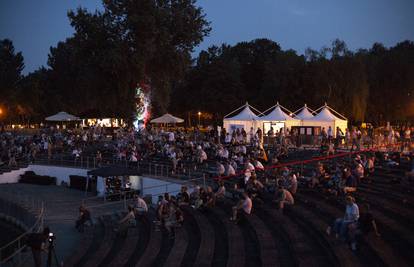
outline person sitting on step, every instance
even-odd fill
[[[247,192],[243,192],[242,194],[242,198],[237,205],[232,207],[232,217],[229,219],[232,221],[237,222],[239,218],[240,220],[240,215],[250,215],[252,210],[252,205],[253,207],[252,201],[250,197]]]

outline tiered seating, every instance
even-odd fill
[[[358,251],[354,254],[347,244],[325,234],[326,227],[332,224],[335,218],[343,216],[345,205],[341,197],[329,196],[315,189],[300,189],[295,198],[295,205],[282,212],[274,208],[272,203],[268,201],[260,208],[255,208],[252,214],[237,224],[229,221],[231,206],[236,203],[229,199],[215,208],[204,211],[198,211],[188,207],[183,208],[185,219],[183,226],[176,230],[172,239],[164,230],[158,231],[153,223],[154,217],[154,209],[148,216],[138,219],[138,227],[130,229],[126,239],[119,238],[110,230],[114,221],[120,217],[101,217],[94,227],[86,230],[84,238],[75,254],[64,266],[410,266],[414,259],[412,251],[414,244],[414,235],[411,229],[414,224],[413,199],[408,188],[392,182],[395,177],[404,174],[402,167],[399,171],[380,169],[373,179],[372,184],[362,184],[355,194],[358,203],[369,203],[381,234],[380,238],[370,234],[362,237]]]

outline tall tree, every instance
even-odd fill
[[[13,45],[12,41],[8,39],[3,39],[5,40],[0,40],[0,96],[1,94],[0,103],[0,107],[1,105],[6,113],[6,110],[10,119],[15,113],[10,111],[15,108],[17,99],[16,98],[18,84],[22,77],[21,73],[24,67],[24,60],[21,52],[16,53]]]

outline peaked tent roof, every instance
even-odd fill
[[[255,110],[257,111],[254,107],[250,106],[246,101],[246,103],[245,105],[240,107],[232,112],[225,116],[224,120],[232,120],[245,121],[258,120],[259,118],[250,108],[250,107]],[[241,109],[242,108],[244,109],[241,111],[236,115],[232,117],[226,117],[228,116],[236,111]]]
[[[184,120],[180,118],[174,116],[168,113],[167,113],[159,117],[152,120],[151,119],[151,123],[180,123],[184,122]]]
[[[293,117],[300,120],[305,120],[310,119],[314,117],[313,112],[310,112],[310,111],[306,104],[302,108],[295,112],[296,114],[299,110],[300,112]]]
[[[282,121],[291,120],[295,120],[297,119],[293,118],[284,112],[278,102],[274,107],[272,111],[268,114],[260,117],[259,120],[266,121]]]
[[[61,121],[76,121],[80,120],[79,118],[75,116],[70,114],[63,111],[56,114],[45,118],[46,121],[56,121],[60,122]]]
[[[314,121],[329,121],[342,120],[346,120],[346,118],[332,109],[326,104],[318,110],[320,110],[320,112],[319,113],[309,120]],[[331,110],[341,116],[343,118],[340,118],[334,115],[331,111]]]

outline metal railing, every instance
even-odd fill
[[[205,187],[206,185],[206,178],[204,174],[203,177],[182,181],[164,183],[159,185],[149,186],[140,189],[142,195],[150,195],[153,197],[165,194],[163,193],[175,194],[180,192],[180,189],[173,189],[180,185],[182,186],[186,186],[190,188],[199,185]],[[129,191],[122,191],[117,193],[109,194],[105,194],[104,196],[100,196],[90,197],[82,199],[81,204],[89,208],[90,209],[103,207],[121,203],[122,200],[124,209],[126,209],[129,203],[128,195],[136,192],[136,190],[131,190]],[[148,190],[159,189],[166,189],[159,193],[154,193],[148,192]],[[118,200],[109,202],[106,200],[111,198],[119,198]],[[94,204],[94,202],[98,201],[103,199],[103,203]]]
[[[38,232],[43,229],[44,215],[45,208],[43,202],[30,199],[26,197],[22,198],[18,195],[6,192],[2,192],[0,200],[0,213],[16,219],[20,223],[27,227],[26,231],[12,241],[0,248],[0,266],[18,266],[24,262],[29,255],[22,255],[26,247],[26,243],[27,235],[34,232]]]
[[[44,165],[64,167],[69,167],[83,169],[95,169],[100,167],[111,166],[116,166],[128,168],[132,169],[136,169],[141,175],[145,175],[157,177],[179,177],[185,180],[191,179],[199,177],[204,170],[194,170],[194,166],[190,165],[186,165],[181,169],[178,168],[173,174],[173,166],[165,163],[152,161],[153,162],[141,161],[134,162],[126,160],[119,160],[105,161],[105,163],[97,163],[95,157],[81,157],[78,159],[72,159],[61,157],[57,157],[50,159],[41,157],[31,161],[30,164],[39,165]]]

